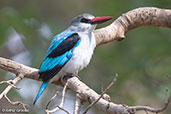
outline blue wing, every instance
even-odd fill
[[[49,49],[48,50],[47,54],[43,62],[40,67],[40,78],[45,82],[49,80],[55,76],[60,70],[69,60],[72,56],[72,52],[74,48],[74,47],[78,46],[80,42],[80,38],[78,34],[76,33],[70,33],[68,34],[61,37],[63,38],[55,38],[50,45]]]
[[[54,77],[61,69],[70,59],[72,56],[72,52],[75,47],[79,45],[80,41],[80,38],[78,34],[76,33],[69,33],[65,35],[59,35],[55,36],[54,40],[51,43],[45,58],[40,67],[40,71],[39,72],[41,80],[42,78],[43,83],[40,88],[35,100],[33,104],[35,104],[38,99],[41,95],[46,87],[50,79]]]

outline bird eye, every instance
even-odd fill
[[[91,20],[90,19],[83,18],[79,21],[81,22],[86,23],[91,23]]]

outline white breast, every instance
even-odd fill
[[[51,79],[51,83],[53,81],[58,81],[60,77],[64,76],[65,75],[67,74],[65,73],[76,73],[81,70],[88,65],[92,57],[95,46],[96,48],[96,43],[95,38],[93,34],[93,33],[89,35],[86,33],[83,33],[79,34],[79,35],[81,39],[81,41],[79,45],[73,50],[73,54],[70,60],[68,61],[57,75]]]
[[[63,71],[69,73],[74,73],[81,70],[88,65],[92,57],[94,49],[96,45],[95,38],[93,34],[92,32],[92,34],[84,33],[80,33],[79,35],[81,39],[81,41],[79,45],[79,46],[76,47],[73,51],[73,55],[70,60],[66,64],[62,70]]]

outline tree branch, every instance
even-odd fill
[[[137,111],[142,111],[143,110],[148,112],[159,113],[165,110],[168,106],[171,101],[171,94],[169,97],[163,106],[164,107],[158,108],[152,108],[148,106],[137,106],[129,107],[128,110],[129,112],[134,113]]]
[[[15,78],[15,79],[8,81],[5,82],[10,83],[6,89],[0,94],[0,98],[1,100],[3,96],[7,95],[8,92],[13,88],[14,88],[16,83],[17,83],[24,78],[24,75],[20,74],[20,75]],[[4,81],[0,82],[2,83],[3,82],[4,84]]]
[[[22,107],[23,107],[25,111],[27,111],[27,107],[28,105],[23,103],[20,101],[16,101],[14,102],[10,100],[7,96],[8,95],[4,95],[4,98],[12,105],[22,105]]]
[[[46,109],[47,114],[50,114],[55,112],[59,110],[60,109],[64,111],[69,114],[66,110],[62,108],[64,104],[65,96],[66,91],[68,84],[68,82],[66,82],[62,92],[62,99],[60,105],[55,108],[51,110]],[[53,97],[52,98],[47,105],[46,107],[47,109],[49,104],[56,96],[56,95]]]
[[[26,66],[13,61],[0,57],[0,68],[5,69],[7,70],[5,71],[8,71],[19,74],[18,73],[22,72],[25,78],[30,78],[35,80],[39,80],[38,78],[39,76],[38,71],[37,69]],[[73,91],[80,94],[81,99],[83,99],[85,101],[93,102],[97,100],[97,97],[98,99],[100,95],[98,94],[87,86],[87,85],[80,81],[78,78],[74,77],[67,80],[68,85],[67,87]],[[119,114],[128,114],[127,109],[121,105],[116,104],[111,102],[109,102],[103,99],[101,99],[94,105],[103,111],[110,113]],[[52,83],[57,85],[59,84],[61,85],[59,82],[54,82]],[[65,83],[64,81],[62,85],[64,85],[65,85]],[[18,68],[22,69],[23,70],[18,70]],[[9,65],[9,70],[8,68]],[[4,62],[1,62],[2,61]]]
[[[6,88],[0,95],[0,99],[2,99],[3,96],[11,105],[22,105],[25,111],[26,110],[27,110],[26,106],[28,105],[26,104],[25,104],[19,101],[14,101],[16,102],[11,101],[7,96],[7,94],[12,88],[21,89],[15,86],[15,84],[16,84],[25,77],[24,76],[23,74],[19,74],[17,77],[12,80],[5,81],[1,81],[0,84],[4,83],[8,83],[9,84]]]
[[[72,114],[80,114],[81,108],[81,99],[79,93],[77,93],[76,96],[74,109],[74,113]]]
[[[50,109],[49,108],[50,103],[56,98],[59,92],[60,91],[56,91],[55,95],[50,99],[46,106],[46,110]]]
[[[138,8],[130,11],[124,14],[115,20],[113,23],[106,27],[99,29],[95,30],[94,35],[95,33],[96,43],[98,45],[99,45],[110,42],[114,40],[123,40],[125,37],[125,33],[126,33],[131,30],[140,26],[154,26],[171,28],[171,10],[167,9],[163,9],[152,7],[146,7],[142,8]]]
[[[99,97],[98,99],[93,102],[87,107],[83,113],[84,114],[86,114],[91,107],[100,100],[107,91],[108,90],[112,87],[112,84],[113,86],[116,81],[118,77],[118,75],[117,73],[112,81],[102,93]]]

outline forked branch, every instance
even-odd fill
[[[13,88],[20,89],[22,89],[15,86],[18,82],[24,78],[24,75],[20,74],[17,76],[17,77],[12,80],[5,81],[1,81],[0,84],[6,83],[9,84],[5,89],[0,95],[0,99],[2,99],[3,96],[11,105],[22,105],[25,111],[26,110],[27,110],[26,106],[28,105],[26,104],[25,104],[20,101],[16,101],[14,102],[10,100],[7,96],[8,92]]]
[[[70,113],[64,109],[63,108],[65,97],[66,90],[68,85],[68,83],[66,82],[62,92],[62,99],[60,105],[55,108],[51,110],[48,109],[50,102],[57,96],[57,92],[56,95],[52,97],[48,104],[47,103],[46,110],[47,114],[50,114],[55,112],[59,110],[60,109],[67,113],[68,114]]]
[[[84,114],[86,114],[91,107],[100,100],[107,91],[108,90],[112,87],[112,84],[113,86],[116,81],[118,77],[118,75],[117,73],[112,81],[102,93],[99,97],[98,99],[93,102],[87,107],[83,113]]]

